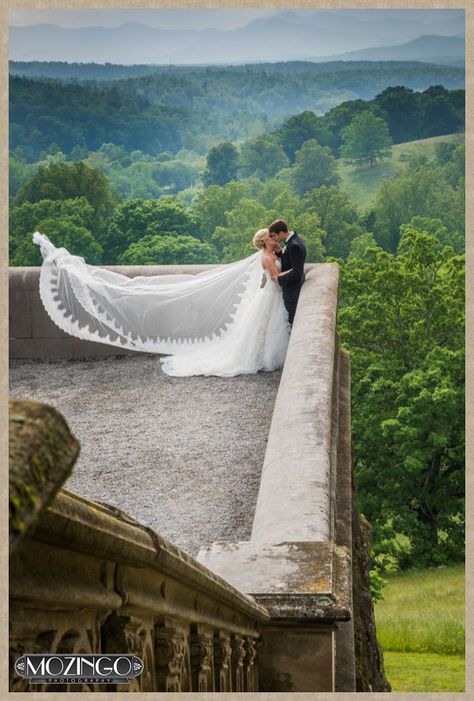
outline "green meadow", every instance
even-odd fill
[[[433,158],[436,144],[442,142],[464,142],[464,134],[457,134],[439,136],[397,144],[392,147],[392,157],[382,160],[371,167],[368,165],[358,166],[346,164],[341,158],[338,162],[338,171],[341,178],[340,186],[347,194],[353,204],[363,210],[373,202],[376,196],[381,182],[395,177],[403,167],[407,157],[414,155],[425,155],[428,159]]]
[[[457,565],[437,569],[415,570],[387,575],[388,582],[383,591],[385,600],[375,603],[377,635],[384,652],[385,671],[394,691],[451,691],[460,692],[464,690],[465,659],[464,594],[464,565]]]

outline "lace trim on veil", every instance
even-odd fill
[[[245,304],[258,289],[261,278],[260,253],[255,253],[243,260],[195,275],[170,275],[130,278],[124,275],[86,264],[83,258],[72,255],[64,248],[55,248],[46,235],[35,232],[32,240],[40,247],[44,259],[40,274],[40,297],[48,315],[57,326],[67,333],[82,339],[129,349],[154,353],[175,354],[197,346],[202,346],[224,338],[232,331],[241,304]],[[167,329],[166,337],[150,332],[159,329],[162,320]]]

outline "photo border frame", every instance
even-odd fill
[[[474,645],[474,459],[474,215],[474,171],[473,167],[474,145],[473,64],[474,2],[470,0],[265,0],[116,0],[4,0],[0,5],[0,46],[1,68],[0,78],[2,139],[0,157],[3,176],[0,182],[0,220],[1,224],[0,245],[1,284],[0,295],[0,387],[8,397],[8,90],[8,29],[10,9],[222,9],[371,9],[464,9],[466,24],[466,270],[466,491],[466,575],[465,586],[466,672],[464,692],[392,692],[378,693],[378,699],[412,699],[431,699],[439,701],[474,697],[473,661]],[[20,701],[70,699],[70,692],[9,692],[8,649],[8,529],[7,518],[1,518],[0,539],[5,560],[0,579],[1,608],[0,621],[3,632],[0,645],[0,698],[11,698]],[[4,499],[2,514],[8,514],[8,404],[6,400],[0,408],[0,489]],[[181,701],[193,699],[209,701],[223,695],[226,700],[243,699],[259,701],[275,701],[275,693],[211,693],[187,692],[172,694],[171,698]],[[283,697],[296,701],[325,701],[333,698],[334,692],[278,692],[278,699]],[[130,699],[129,692],[78,692],[74,698],[91,698],[103,701]],[[139,698],[147,701],[170,698],[170,694],[158,692],[141,692]],[[373,695],[365,692],[343,693],[346,699],[370,699]]]

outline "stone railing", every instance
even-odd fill
[[[217,692],[258,690],[257,651],[261,627],[270,617],[264,608],[155,533],[112,507],[85,499],[66,490],[61,490],[53,497],[51,486],[60,484],[69,473],[78,451],[77,446],[62,417],[51,407],[29,402],[10,402],[11,481],[10,488],[11,519],[10,598],[10,690],[15,691],[184,691]],[[24,653],[122,653],[138,655],[145,665],[142,674],[128,685],[57,685],[30,685],[13,672],[14,661]]]
[[[250,541],[234,543],[216,543],[199,551],[198,560],[265,606],[273,618],[265,629],[260,660],[260,687],[262,691],[355,691],[355,665],[352,614],[352,512],[350,424],[350,374],[349,355],[340,351],[336,327],[339,273],[337,265],[315,265],[308,275],[302,290],[273,414]]]

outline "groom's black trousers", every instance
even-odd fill
[[[294,289],[286,290],[288,289],[283,289],[283,299],[284,305],[288,313],[288,320],[290,325],[294,324],[293,323],[297,307],[299,296],[301,289],[300,285],[296,290]],[[302,281],[304,283],[304,276]]]
[[[284,305],[288,313],[288,320],[291,326],[293,323],[301,288],[305,279],[304,270],[304,266],[306,255],[306,248],[304,243],[295,232],[290,238],[284,252],[280,254],[282,265],[282,272],[289,271],[287,275],[278,278],[278,282],[282,288]]]
[[[285,305],[286,308],[288,312],[288,320],[290,325],[292,325],[294,320],[295,315],[297,306],[297,301],[295,302],[293,301],[286,304]]]

